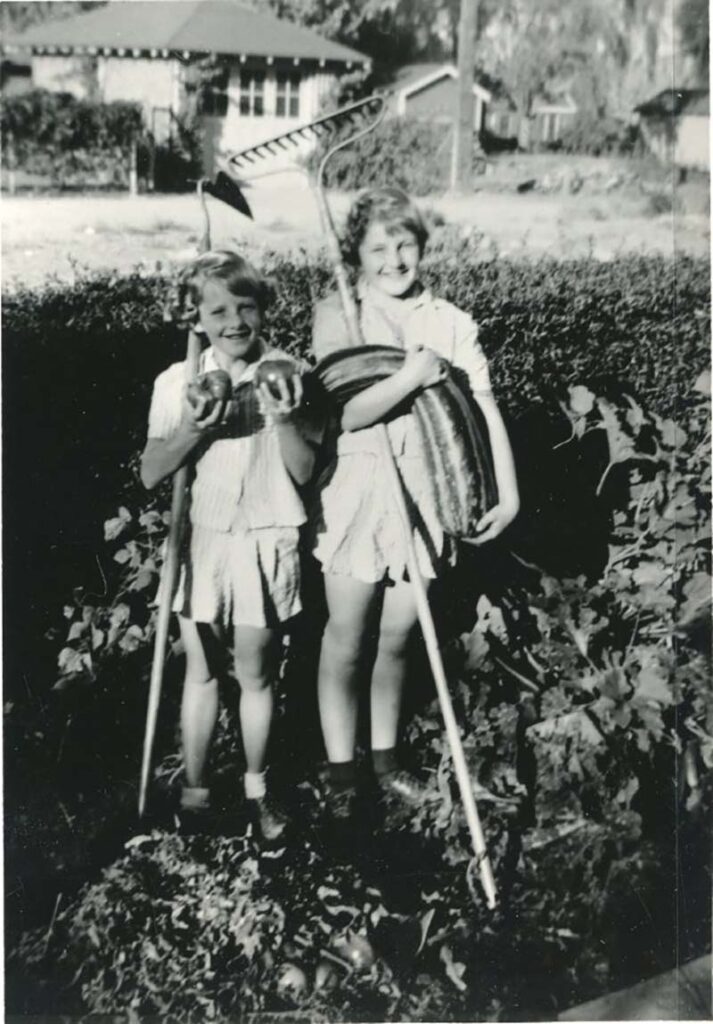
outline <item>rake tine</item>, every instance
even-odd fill
[[[224,156],[230,165],[236,168],[247,165],[252,165],[274,151],[273,146],[287,151],[290,146],[298,146],[301,141],[332,134],[339,135],[343,127],[348,129],[361,126],[362,122],[373,116],[373,112],[384,106],[384,98],[380,95],[363,100],[359,100],[312,122],[298,127],[234,154]]]

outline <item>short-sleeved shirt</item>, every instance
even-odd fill
[[[191,489],[190,519],[192,523],[221,532],[230,532],[279,527],[297,527],[306,521],[304,507],[296,486],[285,466],[280,451],[278,433],[273,425],[261,421],[256,430],[246,436],[216,437],[195,460],[195,474]],[[148,439],[168,439],[178,428],[182,417],[186,367],[184,362],[177,362],[160,374],[155,380],[149,416]],[[201,354],[199,373],[218,369],[213,350],[209,348]],[[239,382],[253,380],[259,360],[247,366]],[[285,358],[285,353],[265,348],[260,359],[275,355]]]
[[[362,334],[367,345],[389,345],[406,351],[422,346],[427,347],[466,373],[474,395],[489,394],[491,387],[487,360],[478,340],[478,326],[471,316],[445,300],[434,296],[429,289],[425,289],[417,296],[395,302],[386,300],[377,290],[370,287],[362,279],[357,286]],[[351,346],[339,298],[334,293],[316,305],[313,330],[313,353],[318,360],[335,351]],[[413,414],[408,413],[389,422],[388,427],[392,448],[396,455],[406,456],[420,452],[421,446]],[[342,433],[338,440],[338,453],[378,450],[377,432],[372,426],[355,431]]]

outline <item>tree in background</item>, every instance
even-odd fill
[[[308,27],[331,39],[353,47],[367,54],[378,65],[397,66],[417,60],[434,60],[451,59],[454,54],[459,12],[459,0],[257,0],[257,6],[268,9],[276,16]]]
[[[86,12],[94,8],[104,6],[105,0],[38,0],[38,2],[16,2],[0,2],[0,21],[3,35],[8,32],[21,32],[32,25],[45,21],[60,19]]]
[[[678,13],[677,21],[681,37],[682,50],[690,58],[692,65],[692,77],[701,85],[707,85],[709,77],[709,17],[708,0],[682,0]]]

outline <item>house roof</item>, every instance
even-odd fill
[[[111,0],[106,6],[75,16],[34,25],[21,34],[5,37],[4,48],[9,52],[15,47],[23,49],[52,48],[60,49],[119,48],[142,51],[156,50],[307,59],[348,63],[367,63],[369,58],[354,49],[326,39],[312,31],[247,6],[235,0]]]
[[[441,81],[445,78],[458,79],[458,69],[454,64],[432,63],[405,64],[396,72],[389,88],[395,95],[399,112],[404,113],[407,98]],[[514,109],[501,83],[476,69],[473,91],[489,103]]]
[[[635,112],[645,116],[662,116],[673,117],[683,115],[709,116],[709,89],[699,89],[663,90],[651,99],[635,107]]]

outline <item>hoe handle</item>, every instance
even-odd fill
[[[188,479],[188,468],[184,464],[174,473],[170,523],[165,558],[162,566],[159,589],[158,609],[142,758],[138,812],[141,818],[144,814],[163,677],[172,603],[177,583],[180,551],[185,516]],[[199,371],[200,341],[195,331],[189,330],[186,363],[186,382],[192,381]]]

